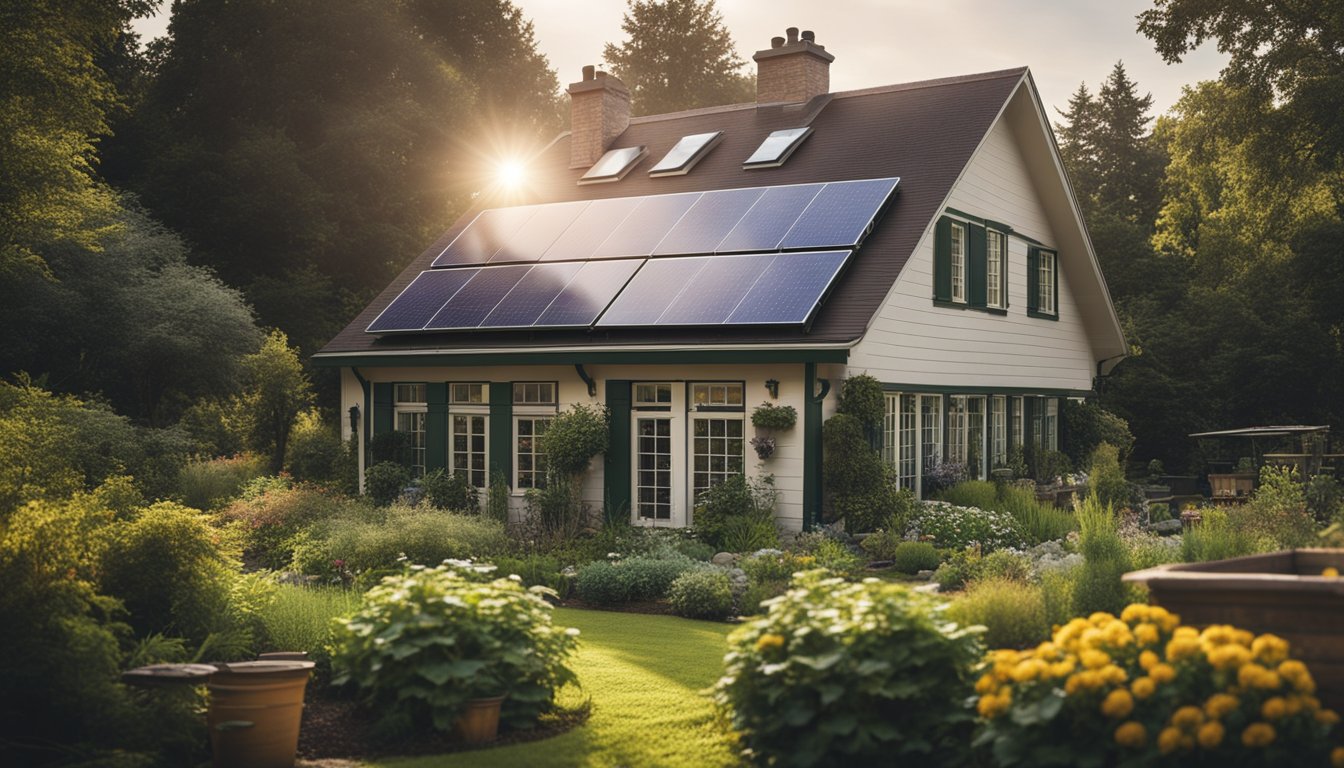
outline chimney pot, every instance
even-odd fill
[[[772,49],[778,48],[782,47],[785,43],[785,38],[781,36],[777,36],[771,38],[771,45]]]
[[[804,30],[801,34],[802,41],[803,40],[811,43],[815,43],[815,32],[810,30]]]
[[[600,158],[615,139],[628,128],[630,116],[630,95],[628,89],[621,80],[590,66],[583,67],[583,81],[569,85],[568,92],[571,98],[571,133],[570,137],[571,155],[570,168],[588,168]]]
[[[791,44],[798,41],[799,29],[796,27],[790,27],[786,29],[787,41]]]
[[[595,74],[595,66],[591,65],[587,65],[582,68],[582,81],[593,81]]]
[[[803,32],[801,42],[797,26],[786,29],[787,38],[772,37],[771,48],[755,52],[753,59],[757,65],[757,103],[804,102],[829,92],[829,67],[836,57],[815,43],[815,34],[810,30]]]

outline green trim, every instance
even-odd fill
[[[1032,318],[1056,321],[1060,320],[1058,314],[1045,313],[1034,310],[1028,310],[1027,316]]]
[[[969,310],[983,312],[990,314],[1004,316],[1008,315],[1008,310],[1003,308],[984,306],[978,306],[956,302],[939,300],[935,299],[933,303],[936,307],[961,310]]]
[[[368,450],[371,434],[372,410],[372,384],[360,374],[357,368],[351,367],[351,371],[361,386],[363,395],[363,406],[361,422],[362,440],[358,446],[358,456],[360,463],[367,467],[368,463]],[[363,473],[359,471],[359,476],[357,484],[361,494],[363,491]]]
[[[966,280],[967,304],[979,308],[987,306],[987,240],[985,227],[972,224],[967,227],[966,264]]]
[[[427,412],[426,423],[426,449],[425,468],[427,473],[437,469],[448,469],[447,452],[449,437],[448,410],[448,384],[444,382],[433,382],[426,385]]]
[[[895,392],[915,394],[950,394],[1028,396],[1039,396],[1072,398],[1083,397],[1094,397],[1096,393],[1089,390],[1069,390],[1053,388],[987,387],[983,386],[903,384],[883,383],[881,388],[887,392]]]
[[[820,349],[759,349],[737,350],[709,349],[684,349],[660,351],[615,352],[599,350],[572,352],[445,353],[425,354],[395,354],[383,355],[359,353],[311,357],[315,367],[410,367],[439,366],[456,367],[498,365],[646,364],[766,364],[789,363],[845,363],[848,359],[849,349]]]
[[[391,382],[374,382],[373,387],[373,435],[391,432],[394,428],[394,406],[393,397],[395,384]]]
[[[631,380],[607,380],[605,384],[606,406],[609,413],[609,444],[604,456],[604,510],[608,522],[628,521],[630,517],[632,475],[631,470],[631,416],[632,384]]]
[[[822,496],[821,468],[823,459],[822,448],[822,400],[814,396],[816,385],[816,363],[805,363],[804,378],[804,388],[803,479],[803,530],[814,530],[821,520]]]
[[[941,217],[935,226],[933,297],[935,301],[943,301],[950,302],[952,298],[951,267],[951,220],[946,217]]]
[[[972,214],[954,208],[948,207],[944,211],[950,215],[1000,231],[1009,236],[1017,238],[1031,244],[1047,247],[1044,243],[1015,230],[1009,225]]]
[[[1059,280],[1060,262],[1057,250],[1043,247],[1031,247],[1028,252],[1028,299],[1027,316],[1040,319],[1059,320]],[[1048,253],[1054,257],[1054,265],[1052,270],[1053,288],[1053,300],[1055,311],[1051,313],[1044,312],[1039,309],[1039,277],[1040,257],[1041,253]]]
[[[508,480],[509,488],[513,489],[512,457],[513,451],[512,382],[490,382],[489,387],[489,421],[487,432],[489,436],[487,465],[489,469],[489,475],[486,480],[488,486],[490,479],[496,472],[503,473]]]

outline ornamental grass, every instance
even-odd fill
[[[1344,768],[1344,747],[1339,746],[1338,714],[1321,706],[1311,674],[1301,661],[1291,658],[1288,642],[1271,634],[1258,635],[1229,626],[1211,626],[1201,631],[1180,624],[1179,617],[1159,607],[1137,604],[1126,607],[1119,617],[1101,611],[1058,627],[1051,639],[1028,651],[996,650],[987,655],[974,700],[982,722],[976,746],[990,751],[995,764],[1006,766],[1233,766],[1328,765]]]

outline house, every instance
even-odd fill
[[[545,482],[535,437],[557,411],[580,402],[610,408],[610,449],[585,476],[584,501],[642,524],[685,526],[697,492],[734,472],[771,473],[781,493],[779,523],[796,530],[820,519],[821,424],[836,408],[838,387],[849,374],[868,373],[882,382],[888,403],[883,446],[903,485],[919,491],[922,477],[943,460],[968,464],[979,477],[1006,458],[1010,445],[1059,446],[1061,399],[1087,396],[1124,354],[1127,347],[1032,78],[1024,68],[836,93],[829,92],[830,54],[810,34],[793,29],[756,55],[758,99],[751,103],[631,119],[628,89],[616,78],[588,69],[570,88],[573,126],[528,163],[530,188],[523,199],[483,199],[412,262],[356,319],[315,356],[316,364],[341,368],[341,397],[366,458],[370,437],[393,429],[410,433],[418,471],[447,466],[484,487],[493,472],[506,476],[520,511],[523,491]],[[774,455],[760,462],[751,448],[751,411],[766,402],[796,408],[799,423],[778,435]]]

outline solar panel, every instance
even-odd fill
[[[811,126],[773,131],[744,163],[744,169],[777,167],[783,164],[789,157],[813,131]]]
[[[704,193],[699,192],[643,197],[638,206],[621,222],[592,254],[592,258],[614,258],[650,255],[663,238]]]
[[[539,264],[532,267],[522,279],[517,282],[478,326],[495,328],[532,326],[551,303],[563,290],[581,269],[583,264],[570,262],[553,264]]]
[[[652,177],[684,175],[720,141],[724,131],[722,131],[684,136],[648,173]]]
[[[711,253],[743,216],[761,197],[765,190],[761,187],[707,192],[696,202],[667,234],[653,252],[655,256]]]
[[[542,257],[542,261],[573,260],[588,259],[619,224],[638,206],[643,198],[627,197],[598,200],[591,202],[565,231],[551,244]]]
[[[809,204],[825,185],[821,183],[789,186],[767,187],[758,201],[737,223],[714,251],[720,253],[760,251],[772,251],[777,249],[780,243]]]
[[[566,203],[559,203],[535,206],[535,212],[522,227],[506,239],[504,243],[489,259],[490,264],[525,262],[536,262],[562,233],[567,230],[590,204],[586,201]]]
[[[719,324],[725,322],[749,290],[777,257],[774,253],[755,255],[702,257],[706,263],[685,286],[670,306],[657,320],[657,325],[696,325]]]
[[[425,326],[427,330],[476,328],[532,267],[528,265],[506,266],[483,268],[454,295]]]
[[[579,185],[606,182],[617,181],[624,177],[646,154],[646,148],[643,144],[639,146],[608,150],[578,181]]]
[[[597,322],[597,326],[654,325],[667,307],[671,305],[682,289],[708,261],[709,257],[692,258],[647,260]]]
[[[381,333],[420,330],[479,270],[475,269],[459,269],[455,270],[431,270],[422,272],[392,301],[365,330],[370,333]]]
[[[430,265],[436,267],[484,264],[517,232],[528,222],[540,206],[523,206],[518,207],[483,210]]]
[[[850,251],[806,252],[779,254],[750,289],[725,322],[736,325],[761,324],[800,324],[806,322],[844,264]]]
[[[828,183],[799,217],[781,243],[780,249],[809,248],[820,248],[857,245],[867,232],[889,195],[895,190],[899,178]]]
[[[583,264],[580,271],[551,303],[536,321],[535,325],[552,327],[575,326],[589,326],[614,299],[643,262],[637,259],[592,262]]]

